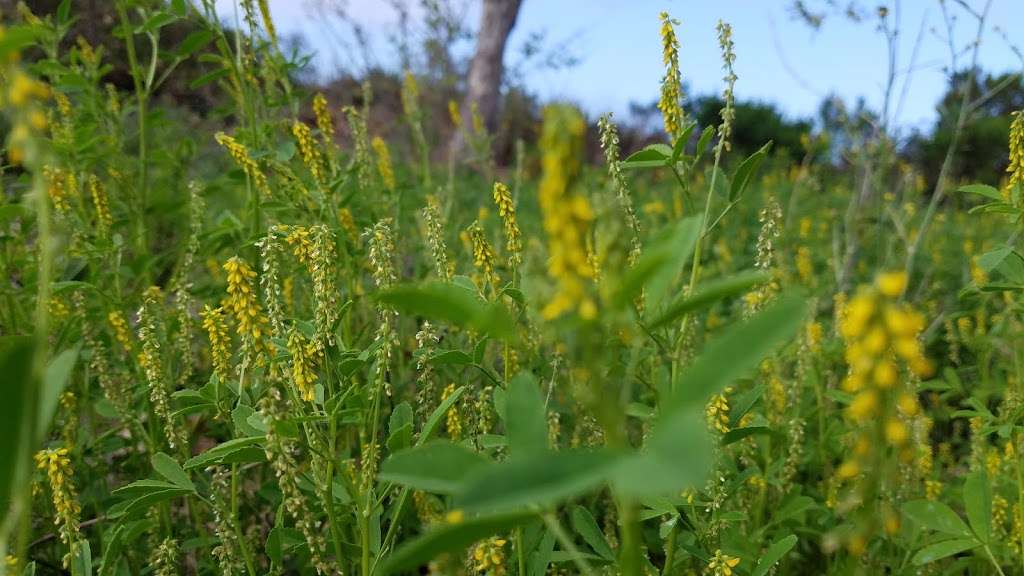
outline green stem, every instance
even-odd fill
[[[573,560],[580,572],[589,576],[593,576],[593,570],[573,542],[554,514],[550,513],[541,515],[548,528],[566,551],[571,555]]]

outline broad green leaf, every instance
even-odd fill
[[[150,493],[171,489],[182,488],[176,484],[162,480],[148,479],[142,479],[116,489],[112,493],[114,496],[131,500]]]
[[[769,435],[774,432],[767,426],[747,426],[749,427],[734,428],[725,433],[721,439],[721,445],[726,446],[753,435]]]
[[[729,194],[729,202],[736,202],[742,195],[756,174],[772,145],[771,140],[757,151],[746,158],[738,167],[732,178]]]
[[[688,122],[684,129],[673,145],[671,157],[668,163],[673,164],[679,161],[684,154],[686,145],[689,141],[692,134],[696,126],[696,122]]]
[[[383,562],[380,569],[382,574],[413,571],[441,554],[457,552],[476,542],[494,534],[506,532],[517,526],[527,522],[536,516],[533,512],[519,511],[515,512],[467,518],[457,522],[444,524],[431,529],[421,536],[400,547]]]
[[[780,297],[772,304],[747,321],[732,327],[709,343],[690,367],[682,373],[674,384],[674,393],[663,409],[663,418],[671,418],[673,413],[685,406],[702,403],[713,394],[747,374],[759,365],[762,359],[774,351],[794,335],[802,324],[807,311],[807,305],[803,298],[795,294],[787,294]]]
[[[695,153],[695,158],[698,159],[705,153],[716,131],[713,126],[708,126],[703,131],[696,146]]]
[[[113,518],[134,518],[146,513],[150,508],[156,504],[193,493],[193,491],[185,488],[174,488],[150,492],[133,500],[111,506],[108,510],[108,517]]]
[[[982,543],[973,538],[958,538],[939,542],[925,547],[918,551],[913,557],[912,562],[919,566],[969,550],[982,545]]]
[[[751,576],[765,576],[774,565],[787,553],[795,546],[798,540],[797,536],[791,534],[776,541],[769,547],[759,561],[755,569],[751,572]]]
[[[942,502],[925,500],[914,500],[904,504],[902,510],[905,515],[923,527],[932,530],[946,534],[962,537],[972,537],[972,532],[957,514],[950,508]]]
[[[413,424],[413,412],[409,402],[401,402],[394,409],[389,419],[389,433],[387,444],[390,451],[394,452],[408,447],[412,444]]]
[[[609,452],[597,451],[568,450],[557,453],[549,452],[533,454],[527,457],[512,459],[480,468],[467,479],[464,489],[456,496],[456,505],[470,511],[497,511],[512,510],[529,506],[548,506],[585,493],[602,483],[618,459]]]
[[[100,576],[106,576],[112,573],[116,567],[117,561],[121,558],[122,542],[126,527],[122,524],[117,524],[111,533],[110,537],[103,542],[104,548],[99,572]]]
[[[606,540],[604,535],[590,511],[585,507],[577,505],[573,509],[571,516],[571,523],[573,528],[594,551],[603,558],[610,561],[615,559],[615,555]]]
[[[377,294],[378,302],[392,306],[407,313],[422,316],[429,319],[444,321],[473,328],[481,332],[497,338],[510,338],[514,336],[515,321],[505,307],[498,304],[483,301],[473,292],[452,283],[435,281],[414,285],[403,285],[394,287]]]
[[[712,459],[712,441],[708,432],[702,409],[694,407],[682,410],[672,418],[661,420],[641,451],[621,459],[614,469],[612,475],[615,486],[620,492],[635,496],[649,496],[676,493],[683,489],[703,484],[711,467]]]
[[[637,169],[663,167],[669,162],[673,154],[672,149],[663,144],[653,144],[633,153],[621,162],[621,167],[625,169]]]
[[[669,228],[647,246],[636,264],[623,275],[616,293],[616,302],[621,306],[630,302],[646,289],[645,295],[649,309],[654,309],[658,306],[675,278],[692,256],[693,248],[700,231],[700,219],[694,216],[680,221],[676,226]]]
[[[13,26],[6,29],[2,37],[0,37],[0,56],[4,61],[8,60],[10,55],[15,53],[35,43],[39,32],[34,26]]]
[[[255,436],[229,440],[214,447],[188,460],[184,465],[184,469],[188,470],[196,468],[202,468],[212,465],[231,461],[233,455],[247,455],[254,454],[260,459],[255,461],[266,459],[262,449],[257,446],[263,441],[262,437]],[[246,460],[235,459],[235,463]]]
[[[974,534],[984,543],[989,543],[991,536],[991,490],[985,469],[980,469],[967,475],[963,489],[963,494],[967,517]]]
[[[4,374],[0,381],[0,396],[3,400],[0,404],[0,443],[0,518],[5,518],[15,481],[15,477],[19,472],[19,462],[26,467],[28,455],[23,453],[25,440],[22,436],[25,426],[24,415],[28,412],[29,392],[33,386],[32,369],[33,342],[31,337],[15,336],[2,336],[0,340],[0,374]]]
[[[516,458],[534,453],[543,452],[548,449],[547,440],[548,427],[543,397],[534,376],[527,372],[521,372],[509,382],[506,396],[505,421],[511,457]]]
[[[92,576],[93,569],[91,547],[87,539],[83,539],[74,544],[75,551],[74,560],[71,566],[71,570],[72,576]]]
[[[204,29],[198,30],[192,32],[180,43],[175,51],[175,55],[181,58],[186,58],[197,50],[201,49],[213,39],[213,32]]]
[[[56,410],[61,395],[73,371],[80,349],[76,347],[62,352],[52,359],[46,369],[42,386],[40,393],[38,406],[37,439],[41,441],[45,435]]]
[[[152,456],[151,461],[153,467],[156,472],[177,486],[183,488],[195,491],[194,485],[180,465],[172,458],[168,455],[162,452],[158,452]]]
[[[958,189],[959,192],[974,194],[980,195],[995,200],[1000,201],[1005,200],[999,190],[991,186],[982,184],[971,184],[963,186]]]
[[[452,405],[457,401],[466,390],[465,385],[457,388],[443,401],[438,406],[431,414],[421,430],[416,442],[417,447],[423,444],[430,438],[441,419]]]
[[[469,449],[446,440],[437,440],[391,455],[382,465],[378,476],[382,480],[425,491],[449,494],[458,492],[472,473],[488,465],[487,459]]]
[[[747,291],[751,288],[768,280],[770,276],[762,271],[750,270],[733,276],[713,281],[699,287],[691,297],[683,295],[667,307],[664,312],[649,323],[648,327],[653,330],[671,323],[685,315],[695,311],[701,310],[721,300]]]
[[[266,548],[267,554],[274,562],[281,563],[285,554],[298,547],[306,544],[305,538],[303,537],[302,532],[297,529],[281,526],[275,526],[269,533],[266,542]]]
[[[139,27],[137,31],[142,33],[153,32],[179,19],[172,13],[162,12],[157,12],[150,17]]]

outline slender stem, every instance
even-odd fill
[[[665,540],[665,560],[661,574],[663,576],[667,576],[672,573],[671,571],[674,564],[675,558],[676,538],[677,540],[679,518],[677,518]]]
[[[593,576],[593,570],[581,553],[553,513],[549,513],[541,515],[548,528],[566,551],[572,556],[572,559],[581,573],[589,576]],[[634,573],[639,575],[639,572]]]
[[[524,536],[522,526],[515,528],[515,543],[519,576],[526,576],[526,557],[524,545]]]

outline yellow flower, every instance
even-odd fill
[[[709,574],[715,576],[732,576],[733,570],[739,563],[741,559],[723,554],[721,550],[716,550],[714,555],[707,567],[705,574]]]
[[[301,398],[308,402],[313,402],[315,398],[315,384],[318,378],[312,365],[320,355],[319,348],[312,342],[307,341],[296,329],[292,329],[288,339],[288,349],[292,359],[292,378]]]
[[[265,175],[263,174],[255,160],[252,159],[246,146],[240,143],[232,137],[227,135],[223,132],[217,132],[215,135],[215,140],[228,151],[229,155],[234,159],[236,163],[253,182],[257,189],[265,195],[270,195],[269,185]]]
[[[113,330],[115,339],[123,347],[125,351],[131,354],[133,350],[133,341],[130,335],[128,325],[121,312],[117,310],[113,310],[108,313],[108,322]]]
[[[516,218],[516,211],[509,188],[501,182],[495,182],[493,190],[493,198],[503,223],[506,239],[506,250],[509,254],[509,260],[513,267],[521,263],[521,241],[520,232]]]
[[[683,96],[678,54],[679,46],[673,25],[678,23],[665,12],[661,12],[659,16],[661,23],[661,34],[663,54],[663,63],[666,67],[666,71],[661,83],[661,93],[657,108],[661,111],[666,132],[674,141],[682,132],[684,121],[684,114],[681,104]]]
[[[69,449],[61,447],[56,449],[48,449],[38,452],[34,457],[38,469],[44,471],[47,477],[51,491],[52,501],[56,513],[54,524],[59,527],[60,540],[69,548],[69,553],[63,557],[63,564],[65,568],[69,567],[76,551],[76,546],[81,537],[79,530],[79,516],[81,508],[78,502],[73,483],[73,470],[69,456]]]
[[[886,422],[885,427],[885,436],[887,441],[894,445],[898,446],[903,444],[908,440],[909,434],[907,427],[904,423],[897,419],[893,418]]]
[[[864,390],[856,395],[847,410],[852,419],[856,421],[864,421],[873,416],[876,412],[879,402],[878,394],[873,390]]]
[[[903,294],[906,288],[908,279],[906,273],[901,271],[889,272],[880,274],[876,280],[877,287],[882,294],[891,298],[896,298]]]
[[[391,159],[390,153],[386,144],[378,135],[371,140],[371,145],[377,157],[377,166],[378,172],[384,185],[387,190],[393,192],[396,186],[396,182]]]
[[[1013,113],[1013,120],[1011,124],[1009,140],[1009,164],[1007,168],[1007,172],[1010,176],[1004,190],[1004,195],[1009,200],[1010,192],[1015,185],[1020,185],[1024,186],[1024,110]]]
[[[201,314],[202,320],[202,326],[207,332],[211,348],[211,358],[215,374],[221,382],[225,382],[229,379],[231,354],[230,349],[231,340],[227,331],[227,327],[224,317],[224,307],[212,308],[207,304]]]
[[[303,162],[312,175],[315,181],[322,184],[324,180],[323,160],[314,140],[311,131],[307,125],[303,122],[295,121],[292,125],[291,130],[299,149]]]
[[[471,554],[474,562],[474,570],[480,573],[490,573],[497,576],[505,574],[505,558],[503,549],[507,541],[499,537],[495,536],[481,542],[475,545]]]
[[[314,97],[312,101],[312,105],[316,122],[322,138],[325,143],[332,143],[335,134],[332,116],[331,116],[326,98],[323,94],[318,92]]]
[[[223,267],[227,274],[227,305],[233,314],[238,325],[238,331],[243,337],[243,344],[247,356],[255,354],[258,362],[262,362],[264,355],[264,336],[268,334],[267,320],[257,299],[254,284],[256,274],[246,262],[236,256],[229,259]]]
[[[544,109],[544,120],[540,145],[542,152],[542,174],[538,193],[544,229],[548,239],[548,276],[557,283],[556,291],[542,311],[542,315],[548,319],[556,318],[573,309],[592,319],[597,313],[596,306],[586,287],[586,282],[593,277],[593,270],[587,256],[586,239],[593,214],[586,199],[572,194],[570,188],[579,173],[585,123],[579,112],[566,105],[550,105]]]

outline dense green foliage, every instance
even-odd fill
[[[664,142],[624,151],[610,116],[597,121],[602,163],[585,164],[587,121],[569,104],[544,106],[536,146],[517,145],[511,166],[499,166],[483,121],[430,116],[414,74],[405,74],[389,142],[366,123],[375,85],[367,81],[341,105],[295,81],[302,62],[285,57],[263,2],[242,1],[245,34],[223,30],[210,3],[171,2],[160,8],[123,0],[113,4],[131,79],[126,91],[109,86],[107,56],[86,41],[69,42],[70,1],[45,16],[23,11],[0,31],[0,103],[8,126],[0,203],[0,534],[1,574],[556,574],[890,574],[1024,572],[1023,351],[1021,347],[1024,259],[1015,247],[1024,209],[1024,114],[1008,115],[1010,146],[975,133],[1009,169],[1003,182],[961,186],[949,167],[924,175],[900,159],[887,133],[836,113],[824,132],[811,136],[803,126],[768,126],[781,142],[738,129],[779,118],[770,107],[737,107],[731,29],[720,22],[725,88],[721,98],[683,108],[673,20],[662,14]],[[202,121],[156,97],[169,81],[215,93],[221,113]],[[467,151],[446,161],[433,126],[465,131]],[[192,31],[171,44],[163,32],[171,25]]]

